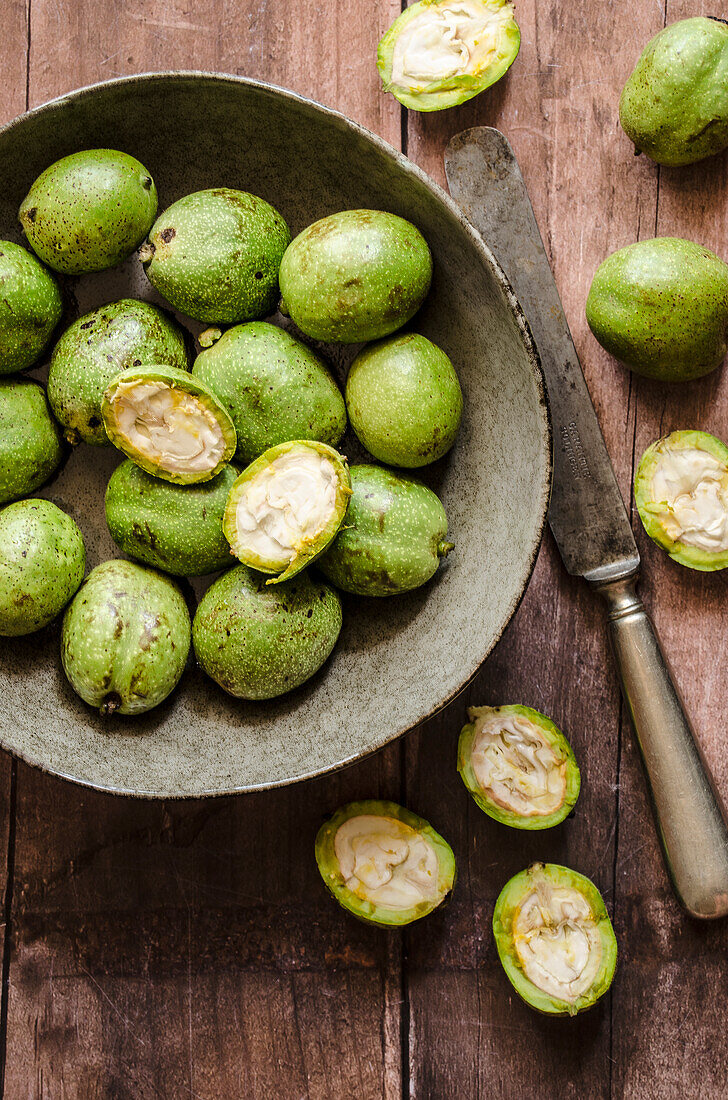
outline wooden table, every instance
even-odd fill
[[[528,592],[507,633],[465,697],[401,742],[343,773],[274,793],[189,804],[137,802],[93,794],[3,757],[0,761],[5,888],[0,1044],[6,1097],[231,1100],[235,1098],[401,1098],[710,1098],[728,1095],[728,922],[699,926],[682,915],[666,883],[631,729],[623,711],[607,646],[601,607],[582,583],[567,577],[548,535]],[[125,0],[5,0],[0,41],[0,111],[4,119],[82,84],[142,71],[183,68],[227,71],[276,82],[335,106],[399,147],[442,183],[442,152],[452,133],[477,123],[497,125],[507,133],[519,156],[625,500],[636,461],[651,440],[676,428],[700,427],[728,439],[728,375],[718,373],[680,389],[633,379],[600,350],[586,328],[583,305],[594,268],[611,249],[656,234],[691,237],[728,257],[727,158],[672,172],[635,157],[617,122],[618,93],[642,46],[665,22],[657,0],[520,0],[522,50],[508,78],[467,106],[432,116],[408,114],[381,92],[374,62],[377,41],[399,10],[399,0]],[[513,995],[497,960],[489,926],[495,897],[507,878],[537,858],[566,863],[594,878],[613,913],[621,958],[611,994],[592,1012],[571,1021],[536,1016]],[[323,814],[349,798],[391,796],[427,816],[453,844],[461,871],[452,906],[402,934],[371,930],[346,917],[324,893],[313,858],[312,839]],[[582,766],[583,792],[574,818],[552,833],[523,837],[493,823],[473,805],[454,769],[455,746],[466,703],[526,702],[547,712],[568,732]],[[727,796],[725,626],[726,576],[691,573],[674,565],[646,539],[634,520],[644,567],[643,593],[654,614],[720,789]],[[709,2],[669,0],[667,21],[715,9]]]

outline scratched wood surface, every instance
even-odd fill
[[[632,737],[616,688],[600,608],[581,583],[568,579],[547,536],[530,586],[512,625],[464,698],[400,743],[344,773],[272,794],[192,804],[128,802],[82,790],[0,757],[0,848],[5,882],[0,1047],[4,1096],[19,1098],[254,1098],[337,1100],[566,1097],[701,1098],[728,1095],[728,1033],[721,1022],[728,979],[728,924],[701,927],[682,916],[667,886]],[[602,352],[588,333],[582,310],[593,270],[610,249],[656,233],[692,237],[728,257],[726,157],[678,173],[633,157],[615,116],[619,90],[644,42],[666,22],[711,9],[708,3],[648,0],[520,1],[522,51],[507,79],[468,105],[440,115],[407,117],[380,89],[373,62],[377,40],[399,10],[399,1],[251,0],[5,0],[0,48],[2,120],[79,85],[138,71],[199,67],[254,76],[285,85],[342,110],[400,147],[442,183],[442,153],[451,134],[481,122],[505,129],[520,160],[625,500],[630,504],[633,464],[650,441],[673,428],[702,427],[728,439],[728,375],[724,372],[679,389],[633,379]],[[621,958],[612,993],[592,1012],[571,1022],[542,1020],[514,998],[497,961],[489,928],[494,899],[507,878],[537,857],[571,864],[597,881],[613,913]],[[323,814],[348,798],[395,797],[427,816],[452,841],[461,872],[452,906],[403,934],[375,932],[345,917],[324,894],[311,856],[312,837]],[[582,765],[583,791],[575,816],[553,833],[523,837],[497,826],[474,808],[453,768],[456,739],[467,703],[521,701],[546,710],[568,732]],[[719,786],[728,797],[728,760],[724,752],[726,578],[684,572],[648,543],[634,523],[645,566],[643,592],[653,611]]]

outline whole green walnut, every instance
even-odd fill
[[[378,339],[398,329],[414,315],[426,297],[432,277],[432,259],[427,242],[415,226],[403,218],[385,211],[358,209],[335,213],[308,226],[291,243],[284,254],[280,270],[281,310],[290,316],[303,333],[317,340],[350,343]]]
[[[8,377],[0,379],[0,503],[18,499],[31,493],[46,481],[60,464],[63,456],[62,438],[58,427],[52,417],[44,389],[38,383],[25,378]]]
[[[181,591],[171,579],[151,569],[123,560],[110,560],[94,568],[64,614],[61,642],[61,658],[64,671],[74,691],[87,703],[105,714],[133,715],[145,712],[160,704],[176,686],[185,667],[190,645],[190,617]]]
[[[424,466],[442,457],[452,446],[458,433],[463,405],[462,391],[451,360],[439,347],[421,335],[409,333],[393,336],[366,346],[353,361],[346,384],[345,395],[347,409],[352,428],[361,442],[374,457],[390,465],[412,468]]]
[[[72,443],[85,442],[92,445],[108,445],[109,441],[102,419],[103,395],[110,382],[123,371],[144,365],[167,364],[183,370],[189,370],[184,333],[174,320],[154,305],[141,300],[123,299],[100,307],[82,316],[63,333],[53,349],[48,376],[48,398],[55,417],[65,429],[66,438]]]
[[[0,635],[14,636],[32,633],[47,625],[61,612],[78,588],[83,578],[85,566],[85,548],[82,534],[73,519],[49,500],[31,499],[11,504],[0,512]]]
[[[279,327],[266,322],[253,322],[230,328],[196,358],[192,375],[207,383],[225,405],[236,427],[238,460],[248,464],[270,447],[294,439],[316,440],[335,447],[346,429],[346,413],[343,398],[324,361],[304,344]],[[212,333],[205,340],[212,342]]]
[[[145,237],[154,219],[157,208],[157,192],[152,177],[140,162],[126,153],[108,149],[89,149],[66,156],[50,166],[36,179],[20,207],[19,218],[33,250],[52,270],[73,275],[97,271],[112,267],[131,255]]]
[[[592,332],[605,349],[636,373],[665,381],[678,382],[698,378],[720,366],[728,349],[728,266],[710,250],[687,240],[665,237],[637,242],[615,252],[602,263],[595,274],[586,303],[586,317]]]
[[[154,288],[176,309],[197,320],[209,323],[233,323],[262,318],[275,310],[278,298],[278,275],[281,259],[290,240],[289,227],[276,209],[259,196],[228,188],[215,188],[196,192],[181,198],[161,214],[149,233],[149,240],[139,252],[147,275]]]
[[[193,623],[193,641],[195,653],[203,670],[229,694],[243,699],[271,699],[292,690],[313,676],[328,658],[336,643],[342,624],[342,612],[339,597],[327,584],[313,580],[304,572],[278,585],[266,585],[266,577],[241,565],[226,572],[210,586],[200,602]]]
[[[436,572],[441,562],[453,548],[453,544],[445,541],[448,523],[444,507],[434,492],[414,478],[400,476],[388,469],[372,465],[353,465],[350,470],[352,494],[343,524],[331,545],[316,563],[317,567],[337,588],[359,595],[375,597],[389,596],[412,590],[427,582]]]
[[[60,291],[54,278],[40,262],[23,247],[8,241],[0,241],[0,374],[24,370],[34,365],[46,347],[52,332],[62,315],[62,303]]]
[[[239,472],[228,464],[212,480],[196,485],[178,485],[152,476],[127,459],[116,468],[107,486],[105,501],[106,518],[109,530],[116,545],[129,556],[173,575],[196,576],[214,572],[233,564],[230,548],[223,533],[222,522],[229,493]]]
[[[668,166],[687,165],[716,154],[728,146],[728,27],[723,20],[698,16],[679,21],[664,28],[646,46],[622,91],[619,107],[620,122],[625,132],[635,145],[636,152],[643,152],[656,162]]]

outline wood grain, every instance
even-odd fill
[[[317,1098],[333,1100],[565,1097],[702,1098],[728,1094],[728,1034],[719,1017],[728,975],[728,924],[699,927],[681,915],[667,885],[631,731],[622,713],[600,607],[581,582],[568,578],[547,535],[526,597],[500,644],[464,697],[403,742],[339,775],[270,794],[188,804],[131,802],[81,790],[4,758],[0,770],[0,866],[14,863],[0,1043],[7,1037],[4,1095],[10,1098]],[[79,85],[134,72],[179,68],[224,70],[283,84],[340,109],[398,145],[442,183],[442,154],[450,135],[473,124],[497,124],[507,133],[519,158],[625,500],[630,503],[634,463],[651,440],[673,428],[700,426],[728,439],[726,371],[686,387],[665,387],[634,379],[596,346],[583,317],[592,272],[610,250],[655,233],[690,236],[728,257],[725,205],[727,157],[673,173],[634,156],[616,121],[618,93],[643,44],[664,23],[709,7],[669,0],[666,14],[653,0],[518,3],[523,49],[506,80],[467,105],[439,115],[405,114],[381,92],[373,61],[377,40],[399,10],[399,0],[364,6],[351,0],[203,0],[110,0],[101,11],[91,0],[33,0],[29,28],[25,4],[12,0],[3,8],[1,115],[5,119],[25,108],[32,105]],[[614,915],[621,959],[613,990],[593,1012],[570,1022],[537,1017],[514,996],[497,961],[490,928],[493,903],[505,880],[535,858],[567,863],[595,879]],[[350,797],[393,797],[423,814],[451,841],[459,861],[459,882],[450,906],[400,935],[380,933],[348,918],[325,896],[312,856],[312,839],[323,815]],[[553,832],[523,836],[495,824],[476,809],[455,771],[456,741],[467,703],[525,702],[551,714],[570,737],[582,769],[583,791],[574,816]],[[633,517],[645,566],[643,586],[722,792],[728,798],[728,764],[721,749],[725,690],[724,633],[726,580],[682,571],[645,538]]]
[[[6,754],[0,752],[0,895],[2,907],[0,942],[0,972],[2,979],[0,990],[0,1094],[5,1071],[5,1038],[8,1005],[10,952],[6,949],[12,932],[13,874],[17,764]],[[3,5],[2,34],[0,38],[0,71],[4,75],[0,86],[0,120],[10,119],[26,110],[28,20],[25,0],[9,0]]]

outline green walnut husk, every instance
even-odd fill
[[[52,332],[62,315],[62,302],[59,288],[54,278],[40,262],[24,248],[12,242],[1,240],[0,248],[0,375],[24,370],[34,365],[41,356],[50,339]]]
[[[63,446],[60,431],[52,417],[44,389],[38,383],[25,378],[8,377],[0,379],[0,504],[28,495],[48,480],[58,467],[63,457]]]
[[[327,660],[337,641],[342,625],[341,603],[336,592],[325,583],[312,580],[306,572],[274,588],[266,585],[265,577],[241,565],[226,572],[211,585],[200,602],[193,623],[193,644],[198,661],[204,672],[232,696],[250,700],[270,699],[291,691],[311,678]]]
[[[169,365],[128,369],[112,381],[105,392],[102,407],[104,427],[111,442],[144,471],[164,480],[180,484],[193,484],[208,481],[215,477],[232,458],[236,449],[235,429],[230,416],[210,388],[184,371]]]
[[[65,331],[55,345],[51,358],[48,380],[48,398],[55,416],[64,428],[66,437],[73,445],[82,441],[92,445],[108,445],[109,441],[103,424],[102,407],[104,392],[117,375],[128,369],[162,363],[187,371],[188,367],[184,333],[174,320],[152,304],[134,299],[123,299],[96,309],[82,316]]]
[[[622,91],[619,107],[620,123],[638,153],[643,152],[659,164],[670,166],[687,165],[716,154],[728,146],[728,27],[723,20],[697,16],[679,21],[664,28],[646,46]]]
[[[403,807],[389,801],[363,800],[340,807],[319,831],[315,843],[316,860],[322,878],[327,888],[342,907],[364,922],[383,927],[404,926],[427,915],[446,901],[455,884],[456,864],[452,849],[427,821]]]
[[[13,636],[30,634],[48,625],[63,609],[82,583],[85,567],[85,547],[81,532],[72,518],[48,500],[31,499],[12,504],[0,511],[0,635]]]
[[[702,431],[683,430],[676,431],[652,444],[644,453],[636,471],[634,484],[635,502],[645,530],[651,539],[681,565],[700,571],[715,571],[728,567],[728,447],[714,436]]]
[[[437,111],[464,103],[501,79],[515,60],[520,48],[520,31],[514,17],[514,5],[504,0],[421,0],[405,9],[385,34],[378,47],[377,66],[386,92],[390,92],[407,108],[419,111]]]
[[[19,218],[33,250],[53,270],[67,274],[82,274],[112,267],[131,255],[145,237],[156,215],[157,195],[152,177],[140,162],[126,153],[108,149],[89,149],[69,155],[54,163],[36,179],[20,207]]]
[[[345,394],[347,410],[352,427],[359,440],[375,458],[390,465],[411,468],[421,467],[439,459],[453,446],[459,429],[463,405],[462,391],[451,360],[440,348],[421,335],[409,333],[395,335],[366,346],[353,360],[347,380]]]
[[[176,485],[148,474],[127,459],[119,465],[110,478],[105,497],[106,520],[113,540],[122,551],[131,557],[175,576],[197,576],[215,572],[234,563],[222,529],[222,520],[229,492],[239,472],[233,466],[226,466],[215,478],[200,485]]]
[[[458,746],[458,771],[466,787],[479,807],[494,820],[517,829],[540,830],[553,827],[563,821],[573,809],[580,792],[580,774],[572,749],[563,734],[549,718],[533,708],[520,705],[507,705],[499,707],[472,707],[468,709],[469,722],[462,729]]]
[[[73,689],[85,702],[99,710],[102,715],[135,715],[148,711],[161,703],[177,685],[185,666],[190,646],[190,617],[181,591],[170,578],[134,562],[112,559],[94,568],[64,614],[61,642],[61,658],[64,671]]]
[[[497,899],[493,919],[493,930],[500,961],[514,989],[529,1006],[546,1015],[573,1016],[593,1006],[611,985],[617,961],[617,942],[605,904],[596,886],[585,876],[560,865],[535,863],[509,880]]]
[[[447,517],[439,498],[427,487],[413,478],[399,476],[390,470],[372,465],[354,465],[350,470],[352,493],[344,523],[328,549],[317,561],[317,566],[336,587],[358,595],[377,597],[391,596],[417,588],[431,579],[442,561],[453,548],[453,544],[445,541],[447,533]]]
[[[390,334],[411,319],[427,296],[432,276],[432,259],[427,243],[417,228],[405,219],[383,211],[360,209],[339,212],[315,222],[295,237],[284,254],[280,269],[281,311],[289,314],[301,331],[315,339],[349,344],[376,339]]]
[[[266,583],[273,584],[289,580],[324,552],[343,523],[351,493],[351,479],[346,459],[331,447],[317,441],[297,440],[277,445],[266,451],[240,474],[230,492],[223,520],[223,530],[233,554],[244,564],[263,573],[276,574]]]
[[[267,322],[252,322],[231,328],[221,335],[214,330],[200,338],[202,344],[212,340],[212,346],[200,353],[193,366],[193,375],[208,384],[228,410],[236,428],[238,460],[248,464],[270,447],[294,439],[313,439],[335,447],[346,429],[346,412],[343,398],[323,360],[304,344],[280,328]]]
[[[228,188],[214,188],[193,193],[178,200],[159,216],[140,255],[150,282],[176,309],[200,321],[211,323],[233,323],[261,318],[274,312],[278,298],[278,272],[283,254],[290,241],[288,225],[275,208],[258,196]]]
[[[638,374],[671,382],[687,381],[709,373],[721,364],[728,349],[728,265],[711,251],[690,241],[673,238],[659,238],[638,242],[620,249],[605,260],[595,274],[586,303],[586,317],[592,332],[605,349]]]

